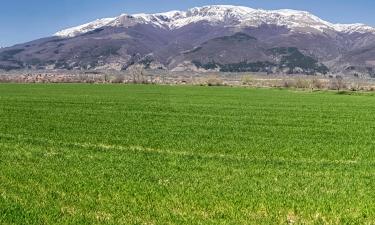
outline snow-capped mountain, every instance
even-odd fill
[[[6,48],[0,50],[0,69],[53,69],[86,70],[108,69],[125,70],[135,64],[142,64],[145,68],[177,70],[188,70],[238,72],[296,73],[313,74],[340,73],[359,76],[375,76],[375,28],[362,24],[335,24],[324,20],[308,12],[287,9],[277,10],[264,10],[238,6],[214,5],[194,8],[184,11],[174,11],[152,14],[123,14],[117,17],[100,19],[92,22],[58,32],[53,36]]]
[[[353,32],[365,33],[370,32],[375,33],[375,28],[362,24],[334,24],[323,20],[309,12],[286,9],[278,10],[265,10],[239,6],[217,5],[208,6],[192,8],[187,11],[172,11],[164,13],[150,14],[140,14],[128,15],[124,14],[118,17],[112,18],[106,18],[98,20],[79,26],[67,29],[56,33],[55,36],[66,37],[72,37],[106,26],[128,26],[130,21],[137,23],[149,24],[155,26],[166,29],[177,29],[192,24],[205,21],[211,24],[219,24],[224,26],[243,27],[257,27],[265,24],[270,25],[285,26],[290,29],[308,32],[317,31],[321,32],[330,31],[334,31],[348,33],[355,33]]]

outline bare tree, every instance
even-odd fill
[[[133,65],[128,69],[132,77],[133,81],[133,83],[144,83],[146,82],[144,78],[144,69],[143,65],[136,64],[134,65]]]
[[[331,88],[335,90],[339,91],[345,88],[346,86],[344,80],[342,76],[335,76],[337,77],[332,80],[331,81]]]
[[[311,86],[312,90],[316,89],[320,90],[318,89],[323,89],[325,84],[324,83],[323,81],[317,78],[314,78],[312,81],[312,82]]]

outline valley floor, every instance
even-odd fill
[[[137,85],[34,84],[0,84],[0,224],[262,224],[375,224],[375,175],[375,138],[375,96],[360,96],[342,95],[332,92],[301,92],[288,90],[217,87]]]

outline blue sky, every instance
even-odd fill
[[[149,13],[162,12],[175,9],[184,10],[191,7],[198,6],[216,4],[225,4],[249,6],[255,8],[272,9],[289,8],[309,11],[322,18],[331,22],[350,23],[361,22],[375,26],[375,17],[373,12],[375,8],[375,0],[187,0],[183,1],[179,0],[0,0],[0,46],[7,46],[32,40],[43,37],[49,36],[59,30],[91,21],[98,18],[116,16],[122,13],[134,13],[145,12]]]

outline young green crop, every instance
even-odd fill
[[[375,175],[375,138],[375,97],[342,95],[328,92],[297,92],[289,90],[232,88],[226,87],[181,87],[129,85],[1,84],[0,92],[0,224],[7,224],[284,224],[288,223],[305,224],[375,224]]]

